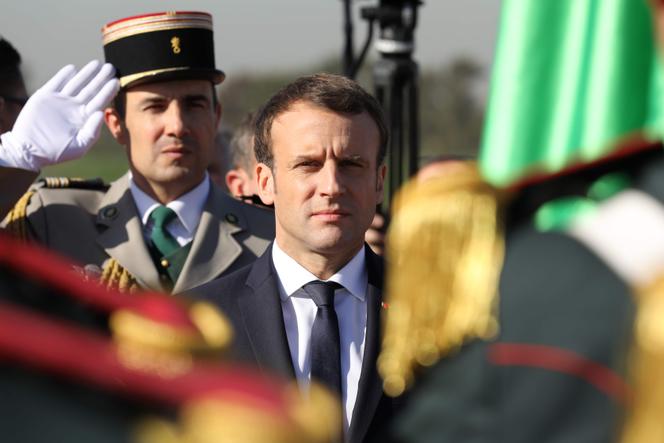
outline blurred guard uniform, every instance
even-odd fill
[[[50,253],[0,234],[0,390],[2,394],[0,430],[3,442],[22,443],[49,441],[118,443],[131,441],[140,443],[197,441],[254,443],[263,442],[328,442],[336,438],[321,418],[339,408],[324,392],[314,391],[309,399],[299,398],[296,387],[255,374],[244,368],[215,364],[204,359],[206,355],[217,357],[233,336],[229,324],[212,306],[201,303],[187,304],[162,294],[145,292],[131,297],[105,289],[96,282],[85,281],[73,272],[69,263]]]
[[[660,441],[663,434],[643,434],[640,412],[650,410],[650,424],[659,423],[664,390],[656,388],[656,369],[664,366],[664,335],[660,317],[656,319],[651,312],[663,313],[664,292],[660,279],[664,267],[664,153],[661,144],[633,146],[591,164],[577,165],[553,176],[534,178],[504,192],[492,188],[479,178],[448,175],[433,181],[410,185],[396,201],[389,242],[391,263],[403,263],[392,268],[388,278],[389,306],[384,347],[378,364],[389,392],[397,394],[412,385],[409,405],[391,429],[392,442],[534,442],[617,441],[627,411],[626,442]],[[638,329],[641,348],[659,348],[658,366],[639,363],[636,384],[643,389],[634,393],[628,371],[628,352],[633,336],[635,300],[643,300],[659,280],[659,309],[648,311],[650,323]],[[653,402],[652,391],[659,391],[659,403]],[[419,246],[413,239],[427,237]]]
[[[226,195],[207,178],[209,188],[192,241],[168,256],[163,256],[150,247],[135,201],[129,188],[130,178],[128,173],[107,187],[98,182],[63,179],[47,179],[34,186],[15,207],[5,222],[10,230],[24,238],[29,238],[65,255],[88,269],[97,269],[109,285],[127,289],[138,287],[177,292],[182,292],[249,263],[262,253],[274,235],[274,217],[271,211],[238,202]],[[171,12],[133,17],[110,23],[103,28],[106,60],[115,66],[123,88],[141,83],[181,79],[208,79],[214,83],[221,83],[225,74],[215,68],[211,16],[205,13],[191,12]]]

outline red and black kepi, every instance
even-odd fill
[[[226,75],[215,67],[212,17],[209,13],[190,11],[176,11],[141,15],[126,18],[109,23],[102,28],[104,50],[106,62],[114,64],[122,88],[148,82],[181,79],[207,79],[216,84],[221,83]]]

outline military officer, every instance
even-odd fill
[[[110,23],[102,29],[106,61],[116,67],[120,90],[112,108],[104,109],[103,118],[112,135],[126,149],[130,171],[109,186],[94,181],[44,180],[29,191],[17,204],[6,219],[7,227],[20,235],[37,241],[64,254],[93,272],[100,273],[105,283],[125,289],[142,287],[179,293],[253,261],[263,251],[274,234],[274,223],[271,211],[239,202],[226,195],[210,181],[206,169],[214,152],[214,139],[221,112],[214,88],[225,78],[223,72],[215,68],[211,15],[198,12],[170,12],[132,17]],[[100,89],[102,66],[85,66],[75,77],[70,74],[56,81],[60,95],[85,96],[92,89]]]

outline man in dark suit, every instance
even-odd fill
[[[381,203],[385,168],[383,162],[387,139],[387,129],[381,109],[376,100],[353,81],[336,75],[320,74],[301,78],[283,88],[268,101],[257,116],[255,146],[259,195],[265,204],[275,204],[276,239],[268,250],[252,265],[198,288],[194,293],[218,305],[230,318],[235,329],[234,356],[266,370],[295,378],[305,391],[311,379],[318,380],[341,397],[345,440],[355,442],[371,440],[378,432],[394,405],[383,396],[376,367],[379,339],[383,268],[382,261],[364,244],[364,235],[371,222],[377,204]]]

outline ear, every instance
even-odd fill
[[[274,176],[272,172],[272,169],[263,163],[258,163],[256,166],[256,177],[258,184],[258,194],[264,204],[269,205],[274,204],[275,185],[274,180]]]
[[[247,195],[246,191],[247,187],[247,182],[249,178],[243,170],[239,169],[231,169],[226,173],[225,178],[225,182],[227,187],[229,191],[232,196],[238,198]]]
[[[117,142],[123,146],[127,146],[129,139],[127,131],[122,120],[115,109],[111,108],[106,108],[104,111],[104,119],[107,126],[110,132]]]
[[[376,203],[377,205],[382,203],[384,196],[384,182],[386,174],[386,164],[383,163],[378,169],[377,173],[376,184],[377,199]]]

